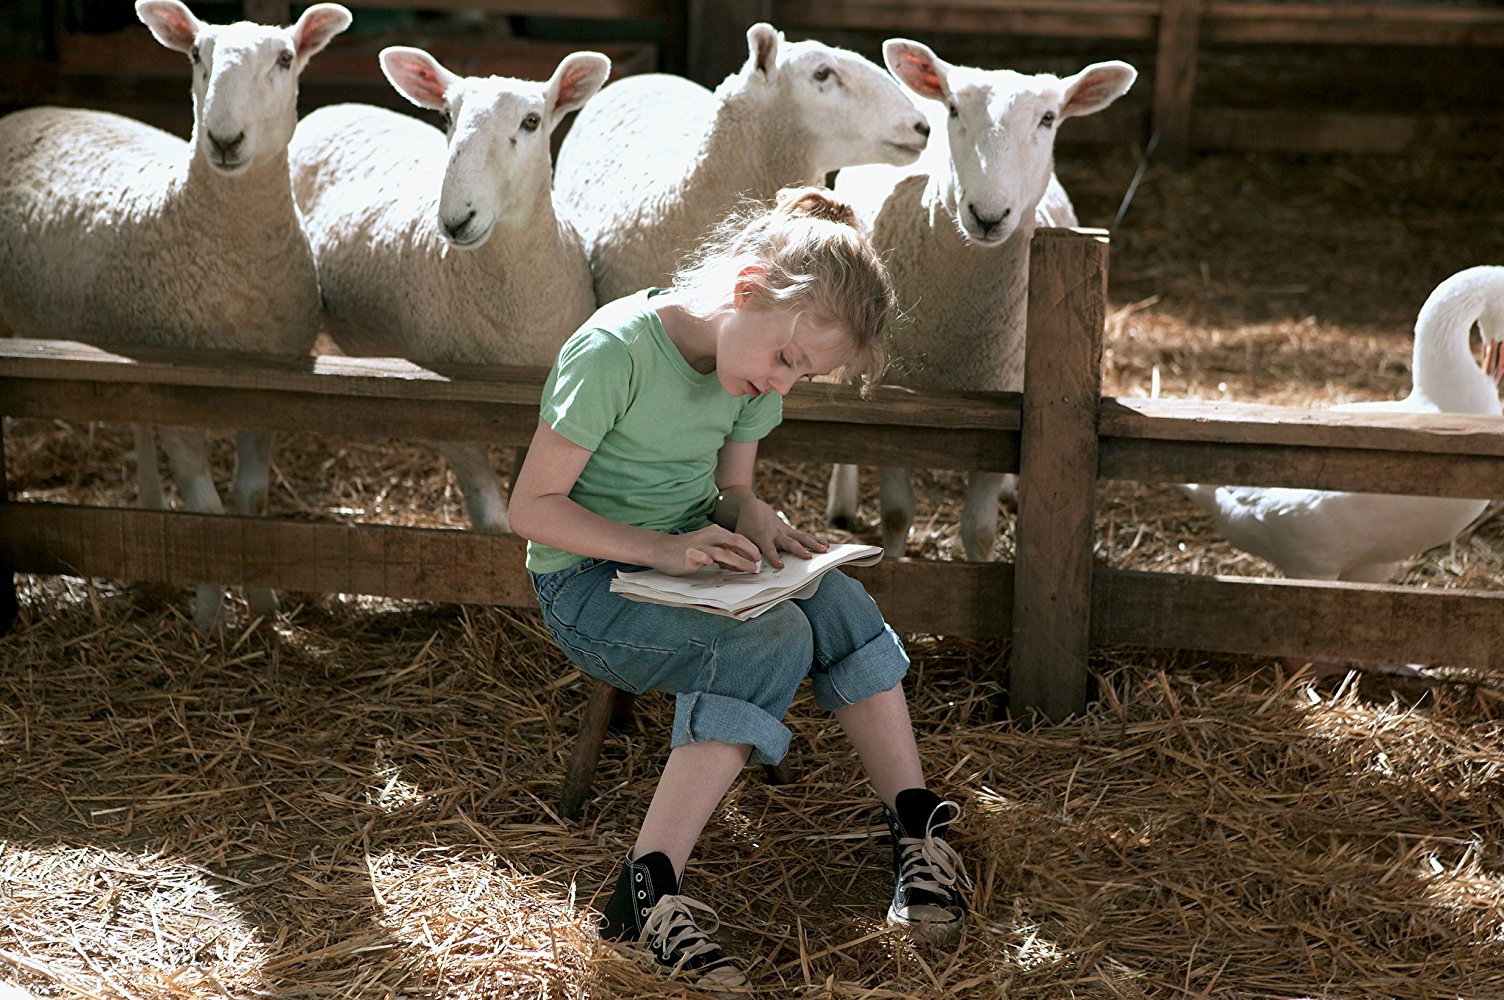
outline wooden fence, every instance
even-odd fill
[[[868,401],[843,388],[803,385],[786,399],[785,422],[765,443],[761,454],[786,461],[844,462],[1020,472],[1016,565],[897,559],[858,572],[897,630],[958,635],[1011,637],[1011,705],[1060,719],[1085,705],[1088,649],[1098,645],[1134,645],[1230,652],[1440,662],[1504,670],[1504,593],[1166,574],[1110,569],[1092,560],[1095,480],[1237,482],[1468,497],[1504,496],[1504,419],[1396,416],[1184,401],[1101,398],[1101,359],[1106,303],[1107,239],[1097,230],[1041,230],[1032,246],[1026,394],[881,391]],[[11,416],[320,431],[331,435],[481,440],[525,446],[535,426],[543,370],[415,365],[400,360],[323,357],[297,360],[139,348],[104,349],[65,341],[0,340],[0,413]],[[200,580],[318,592],[364,593],[431,601],[532,606],[519,539],[467,531],[102,508],[8,500],[0,484],[0,614],[15,616],[14,571],[189,583]]]

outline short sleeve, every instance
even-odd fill
[[[630,351],[619,339],[600,329],[588,329],[577,332],[565,343],[543,389],[539,416],[555,431],[581,447],[594,452],[604,436],[618,421],[627,408],[633,367]]]
[[[747,401],[740,410],[730,432],[727,436],[728,441],[747,442],[760,440],[780,424],[782,419],[782,396],[772,391]]]

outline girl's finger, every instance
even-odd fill
[[[742,552],[739,547],[724,544],[717,547],[718,551],[716,561],[725,568],[751,573],[756,573],[760,567],[760,553],[756,556],[749,556]]]
[[[816,537],[806,532],[795,529],[790,529],[789,535],[810,550],[822,552],[828,550],[828,544]]]

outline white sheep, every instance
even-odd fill
[[[771,200],[782,186],[823,182],[828,172],[857,163],[911,164],[925,144],[930,126],[888,74],[860,55],[813,41],[787,43],[772,26],[761,22],[748,29],[749,61],[714,91],[669,74],[632,76],[611,85],[580,115],[561,146],[555,180],[556,199],[585,239],[600,303],[652,286],[667,284],[680,256],[743,199]]]
[[[0,319],[18,336],[306,355],[313,345],[319,325],[319,296],[314,262],[291,195],[286,148],[296,121],[297,79],[310,57],[350,24],[351,13],[335,3],[314,4],[290,29],[243,22],[225,26],[201,23],[179,0],[137,0],[136,13],[162,44],[190,56],[195,117],[189,142],[137,121],[97,111],[38,106],[0,118]],[[158,433],[189,510],[222,513],[202,430],[164,427]],[[240,431],[233,491],[236,508],[245,515],[266,510],[272,432]],[[163,506],[152,433],[142,427],[136,434],[138,486],[144,504]],[[194,622],[206,629],[218,620],[223,587],[199,585]],[[246,590],[256,613],[274,612],[277,598],[269,589]]]
[[[566,56],[548,82],[456,76],[420,48],[390,47],[380,53],[381,67],[394,87],[417,106],[445,113],[448,134],[412,117],[369,105],[338,105],[314,111],[300,123],[290,148],[294,189],[318,263],[328,334],[345,354],[405,357],[420,363],[549,365],[563,342],[596,308],[587,260],[578,234],[554,212],[550,186],[550,135],[563,118],[594,96],[611,70],[607,57],[585,51]],[[508,531],[505,501],[485,443],[462,442],[440,446],[458,480],[473,528],[488,532]]]
[[[883,47],[888,70],[927,105],[936,134],[915,168],[858,167],[840,172],[836,187],[871,227],[874,242],[887,260],[906,319],[893,334],[891,381],[919,388],[1000,391],[1022,389],[1029,246],[1036,225],[1076,225],[1074,211],[1052,168],[1057,126],[1067,118],[1100,111],[1126,92],[1137,76],[1133,66],[1115,61],[1094,64],[1069,77],[951,66],[918,41],[890,38]],[[1013,477],[978,471],[968,481],[961,533],[968,560],[991,560],[997,529],[998,499]],[[907,468],[880,469],[882,538],[887,555],[902,556],[914,513],[914,498]],[[833,469],[827,513],[833,524],[848,526],[856,522],[856,467],[839,465]]]

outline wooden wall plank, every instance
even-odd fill
[[[280,356],[143,347],[96,346],[73,341],[0,338],[0,383],[9,415],[25,415],[10,406],[44,406],[51,390],[35,389],[26,397],[11,394],[28,383],[86,383],[272,391],[322,396],[341,395],[369,399],[475,403],[525,407],[535,413],[547,371],[541,368],[447,364],[423,366],[402,359],[325,356],[293,359]],[[901,423],[914,426],[948,428],[967,427],[1015,430],[1019,427],[1019,394],[949,391],[919,393],[902,387],[880,385],[865,399],[854,386],[800,383],[785,401],[785,418],[865,424]],[[60,397],[62,406],[75,405],[76,397]]]
[[[250,584],[321,593],[361,593],[430,601],[532,607],[536,603],[524,563],[525,541],[513,535],[485,535],[469,531],[315,522],[89,507],[47,503],[0,503],[0,553],[7,553],[17,572],[51,573],[189,584],[208,578],[236,586]],[[850,571],[864,582],[896,630],[939,634],[1005,636],[1011,629],[1012,565],[933,562],[903,559]]]
[[[1240,0],[1214,0],[1206,5],[1205,41],[1218,44],[1279,43],[1316,43],[1349,45],[1491,47],[1504,47],[1504,11],[1499,8],[1448,6],[1437,4],[1259,3]]]
[[[1097,415],[1100,399],[1108,249],[1105,233],[1069,230],[1039,230],[1031,247],[1024,404],[1022,418],[1010,689],[1010,705],[1023,712],[1036,711],[1055,721],[1085,709],[1090,619],[1094,500],[1097,465]]]
[[[863,27],[895,32],[977,32],[990,34],[1145,40],[1153,38],[1158,11],[1158,0],[1115,0],[1110,4],[1087,0],[969,0],[858,2],[835,0],[810,3],[805,0],[783,0],[774,4],[775,25],[809,31]]]
[[[1101,402],[1098,426],[1103,437],[1148,440],[1218,442],[1393,451],[1402,450],[1430,454],[1504,456],[1504,419],[1493,416],[1454,414],[1393,414],[1226,402],[1108,397]]]
[[[245,19],[256,23],[272,25],[289,25],[292,21],[290,0],[244,0],[243,10]]]
[[[1212,108],[1198,109],[1193,128],[1192,144],[1198,149],[1229,149],[1258,151],[1343,152],[1394,154],[1422,151],[1442,147],[1454,153],[1490,155],[1497,152],[1503,116],[1474,110],[1460,114],[1422,115],[1274,109]]]
[[[914,428],[898,424],[866,428],[856,436],[851,425],[786,419],[759,447],[759,456],[789,462],[850,462],[869,466],[892,465],[916,468],[1016,472],[1018,468],[1018,431]]]
[[[898,632],[1000,638],[1011,634],[1014,597],[1014,565],[1006,563],[971,563],[906,559],[884,560],[871,567],[848,567],[845,572],[862,582],[881,609],[888,623]],[[999,662],[993,676],[1002,672]]]
[[[1504,457],[1357,450],[1201,442],[1126,441],[1106,437],[1101,442],[1098,467],[1101,478],[1145,482],[1277,486],[1446,497],[1489,498],[1504,496]]]
[[[1504,593],[1423,589],[1401,586],[1182,575],[1099,569],[1093,577],[1092,640],[1105,645],[1143,645],[1245,654],[1286,655],[1373,662],[1441,664],[1497,670],[1504,669]]]
[[[534,601],[524,567],[524,541],[512,535],[491,536],[462,530],[291,521],[280,519],[12,502],[0,505],[0,551],[10,551],[20,571],[192,584],[206,578],[237,586],[251,584],[322,593],[364,593],[436,601],[528,606]],[[457,571],[486,566],[479,575]]]

